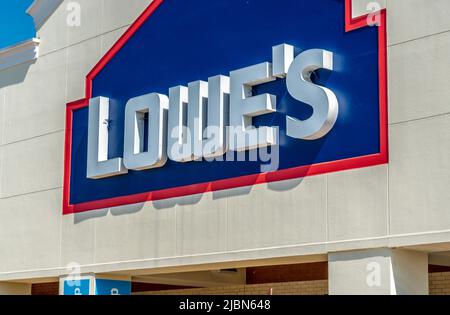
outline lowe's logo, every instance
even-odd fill
[[[380,12],[378,26],[370,26],[364,17],[352,19],[352,1],[348,0],[229,0],[155,0],[87,75],[85,98],[67,104],[63,208],[65,214],[197,194],[199,199],[205,193],[387,163],[387,96],[385,12]]]
[[[273,47],[273,63],[265,62],[230,72],[230,77],[221,75],[210,77],[207,82],[197,81],[189,83],[188,87],[180,86],[170,88],[168,97],[162,94],[150,93],[130,99],[125,105],[124,140],[124,156],[112,159],[108,159],[108,146],[109,98],[97,97],[90,100],[89,115],[87,178],[96,179],[123,174],[131,170],[138,171],[162,167],[167,162],[167,157],[176,162],[187,162],[205,158],[209,159],[223,156],[228,149],[235,151],[243,151],[279,145],[277,129],[270,126],[255,128],[252,123],[254,117],[277,111],[277,96],[269,93],[257,95],[253,92],[253,87],[285,77],[288,92],[295,100],[310,105],[313,111],[312,115],[304,121],[286,115],[286,133],[288,137],[307,140],[316,140],[326,135],[335,124],[338,114],[338,102],[335,94],[329,89],[316,84],[312,81],[311,76],[318,69],[333,70],[333,53],[322,49],[313,49],[304,51],[294,58],[294,46],[283,44]],[[228,155],[229,159],[234,160],[234,155]]]

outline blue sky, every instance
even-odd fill
[[[32,18],[24,12],[30,6],[33,0],[0,0],[0,49],[31,38],[35,36],[34,24]]]

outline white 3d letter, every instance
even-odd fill
[[[210,77],[208,81],[209,88],[208,111],[208,119],[207,126],[205,131],[206,135],[207,143],[203,148],[203,156],[209,158],[222,156],[227,151],[226,128],[229,123],[230,85],[230,78],[219,74],[218,76]]]
[[[205,128],[208,103],[208,83],[204,81],[197,81],[188,84],[188,120],[187,125],[192,137],[188,140],[192,141],[191,143],[193,155],[193,159],[197,160],[203,158],[203,131]]]
[[[285,78],[287,74],[288,70],[294,59],[294,46],[286,44],[281,44],[272,48],[273,54],[273,75],[279,78]]]
[[[109,123],[109,99],[104,97],[97,97],[90,100],[89,109],[88,132],[88,146],[87,173],[87,177],[91,179],[98,179],[127,173],[127,169],[123,166],[121,158],[108,159],[108,139],[109,131],[108,127]]]
[[[188,107],[188,88],[184,86],[178,86],[169,89],[169,103],[168,126],[168,144],[167,153],[170,160],[178,162],[188,162],[193,160],[193,154],[191,132],[187,127],[188,121],[187,115]]]
[[[161,167],[167,162],[167,149],[166,145],[167,137],[167,113],[169,100],[167,96],[155,93],[151,93],[146,95],[130,99],[126,105],[125,114],[124,143],[124,164],[126,168],[134,170],[142,170]],[[147,152],[144,152],[145,119],[145,114],[148,114]]]
[[[189,84],[189,118],[188,125],[194,134],[194,141],[193,146],[195,159],[206,158],[212,158],[221,156],[227,151],[226,136],[226,126],[228,125],[229,105],[230,81],[229,77],[220,75],[209,78],[208,83],[199,81]]]
[[[317,49],[311,49],[303,52],[295,58],[289,69],[287,79],[287,88],[290,94],[296,99],[313,107],[313,114],[309,119],[302,121],[289,116],[286,118],[287,128],[287,135],[294,138],[308,140],[315,140],[325,136],[333,127],[338,117],[339,104],[335,94],[331,90],[313,83],[310,77],[312,73],[318,69],[322,69],[333,70],[333,53],[325,50]]]
[[[262,127],[256,128],[252,127],[252,118],[261,115],[274,112],[276,111],[276,95],[265,94],[253,96],[252,87],[264,83],[276,80],[272,73],[272,65],[266,62],[238,70],[230,72],[231,81],[230,104],[230,149],[236,151],[242,151],[276,145],[276,129],[271,127]]]

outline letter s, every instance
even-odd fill
[[[339,106],[336,96],[332,91],[324,87],[314,84],[311,79],[311,74],[318,69],[322,69],[333,70],[333,53],[322,49],[312,49],[303,52],[296,57],[290,66],[287,77],[287,88],[292,97],[313,107],[313,114],[309,119],[302,121],[289,116],[286,118],[287,130],[287,135],[294,138],[309,140],[315,140],[324,137],[333,127],[337,119]]]

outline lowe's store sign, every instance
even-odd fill
[[[387,162],[386,101],[386,45],[384,12],[378,12],[377,26],[370,26],[370,16],[351,19],[351,0],[190,0],[155,0],[86,77],[86,98],[67,105],[64,194],[64,210],[65,214],[251,185],[380,164]]]

